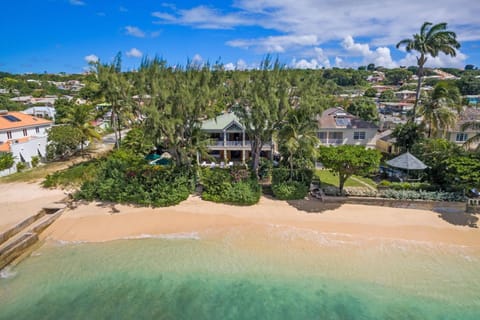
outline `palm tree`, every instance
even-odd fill
[[[95,66],[100,88],[99,88],[105,99],[111,106],[111,125],[115,134],[115,142],[116,148],[119,148],[121,143],[121,132],[125,118],[129,115],[131,107],[132,84],[121,71],[121,53],[118,53],[114,60],[111,64],[102,64],[98,61]]]
[[[86,105],[78,105],[71,109],[62,122],[67,125],[71,126],[78,129],[81,134],[82,138],[81,143],[81,151],[82,157],[84,154],[84,146],[87,141],[99,140],[101,138],[100,134],[96,131],[94,126],[92,125],[93,117],[93,107]]]
[[[428,130],[427,137],[429,138],[433,135],[435,136],[440,129],[442,129],[442,136],[444,136],[448,128],[452,128],[456,123],[458,114],[462,111],[460,92],[456,86],[449,85],[448,83],[440,82],[435,87],[432,93],[431,97],[427,98],[425,102],[419,107],[419,114],[423,116],[423,120]]]
[[[421,55],[417,57],[418,68],[417,73],[418,79],[416,91],[416,97],[413,109],[413,121],[415,120],[416,110],[420,95],[420,90],[423,76],[424,66],[428,58],[427,56],[436,57],[441,52],[452,57],[456,56],[456,49],[460,49],[460,43],[457,42],[455,33],[447,30],[447,23],[441,23],[434,25],[429,22],[425,22],[422,26],[419,34],[414,34],[413,38],[401,40],[396,46],[398,48],[404,45],[407,52],[416,51]]]
[[[476,120],[478,121],[472,121],[466,122],[462,125],[461,130],[464,131],[471,129],[471,130],[476,131],[476,134],[468,139],[464,144],[463,146],[466,148],[471,148],[469,147],[477,143],[479,143],[479,147],[480,145],[480,121]]]
[[[315,159],[316,152],[316,148],[318,144],[317,131],[317,124],[314,117],[313,109],[306,107],[300,107],[290,111],[278,134],[280,149],[286,156],[286,160],[290,169],[290,179],[293,179],[294,167],[296,160],[302,160],[307,161]]]

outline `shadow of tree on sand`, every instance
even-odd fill
[[[339,208],[343,203],[331,203],[323,202],[320,200],[309,196],[308,199],[294,200],[290,200],[286,202],[292,206],[301,211],[309,213],[321,213],[328,210],[333,210]]]
[[[478,228],[477,223],[479,219],[476,215],[470,213],[462,212],[451,210],[440,210],[438,209],[434,211],[438,213],[439,213],[439,217],[449,223],[454,225],[463,226],[467,226],[473,228]]]

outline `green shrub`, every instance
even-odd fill
[[[34,168],[38,166],[40,159],[38,156],[33,156],[31,159],[31,164],[33,168],[34,166]]]
[[[413,190],[418,191],[422,190],[431,191],[436,191],[437,187],[428,183],[422,182],[391,182],[387,180],[383,180],[377,185],[380,187],[384,187],[395,190]]]
[[[215,202],[242,205],[251,205],[256,203],[259,201],[261,194],[261,187],[255,179],[250,177],[251,176],[249,171],[240,167],[235,167],[230,169],[218,168],[202,168],[200,174],[201,178],[201,182],[203,186],[202,199]]]
[[[277,168],[272,170],[272,190],[275,196],[280,199],[285,200],[303,199],[307,195],[312,179],[313,175],[313,171],[309,169],[297,169],[293,171],[293,179],[291,179],[291,173],[290,169],[286,168]]]
[[[442,201],[464,201],[464,195],[460,193],[449,192],[437,191],[427,191],[421,190],[417,191],[413,190],[401,190],[387,189],[379,192],[379,196],[383,198],[397,199],[402,200],[419,200]]]
[[[106,160],[100,163],[97,175],[95,179],[85,181],[75,197],[80,199],[110,201],[121,203],[132,203],[147,206],[168,206],[177,204],[188,198],[195,186],[195,180],[192,170],[187,168],[155,166],[148,165],[143,158],[123,150],[118,150],[107,158]]]
[[[17,172],[21,172],[27,168],[27,167],[26,163],[22,162],[18,162],[16,166]]]
[[[307,195],[309,188],[308,186],[301,182],[295,181],[287,181],[276,184],[272,184],[272,190],[275,196],[279,199],[284,200],[288,200],[303,199]]]
[[[106,160],[100,160],[95,159],[75,165],[74,165],[64,170],[58,171],[48,175],[42,183],[43,187],[47,188],[60,187],[64,188],[67,187],[72,187],[81,186],[84,182],[93,180],[97,178],[99,167],[101,162]]]
[[[309,169],[294,169],[293,172],[293,177],[291,180],[301,182],[306,185],[310,185],[313,175],[313,171]],[[282,183],[290,180],[290,174],[290,169],[286,168],[276,168],[272,170],[272,185]]]

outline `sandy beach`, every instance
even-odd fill
[[[0,184],[0,232],[28,217],[35,214],[41,210],[43,206],[59,201],[66,197],[65,191],[54,189],[43,189],[38,182],[34,183],[10,183]]]
[[[285,227],[326,234],[333,234],[365,239],[393,239],[432,242],[476,247],[480,245],[480,229],[454,225],[440,218],[439,214],[431,211],[346,204],[325,210],[325,205],[318,201],[312,200],[307,203],[310,211],[314,211],[317,206],[319,212],[309,212],[299,209],[306,203],[280,201],[262,197],[258,205],[247,207],[232,206],[204,201],[193,195],[189,199],[176,206],[165,208],[145,208],[121,205],[111,205],[99,203],[81,204],[75,209],[66,211],[60,219],[44,232],[43,237],[53,240],[79,242],[100,242],[126,238],[181,234],[210,234],[214,232],[227,232],[235,227],[261,232],[273,227],[278,228]]]

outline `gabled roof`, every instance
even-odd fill
[[[223,130],[232,125],[235,125],[242,129],[244,128],[242,124],[240,122],[238,117],[232,112],[228,112],[220,115],[215,118],[211,119],[208,119],[202,122],[202,130]]]
[[[346,112],[343,108],[339,107],[334,107],[332,108],[326,109],[318,119],[318,124],[319,128],[326,129],[364,129],[376,129],[379,127],[373,123],[363,120],[353,115]],[[345,119],[345,121],[338,121],[339,117]]]
[[[0,130],[12,129],[17,128],[33,126],[42,125],[49,125],[53,122],[42,118],[39,118],[19,112],[8,112],[6,113],[0,113]]]
[[[414,156],[408,152],[405,153],[391,160],[385,162],[389,165],[389,166],[402,169],[411,170],[423,170],[427,168],[427,167],[424,163]]]

